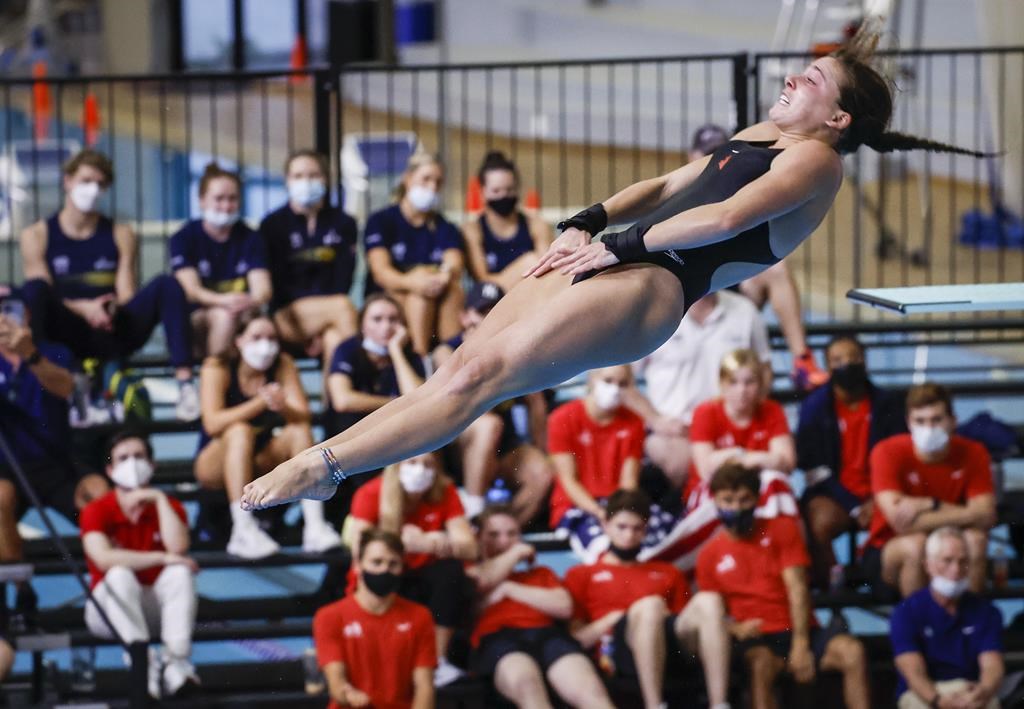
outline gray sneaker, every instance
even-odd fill
[[[200,414],[199,398],[197,389],[194,379],[180,382],[178,400],[176,406],[176,418],[180,421],[193,421],[199,418]]]

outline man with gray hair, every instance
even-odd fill
[[[1000,612],[992,603],[968,590],[968,550],[964,532],[956,526],[942,526],[929,533],[925,545],[925,569],[930,580],[929,586],[910,595],[895,608],[891,618],[890,632],[896,667],[900,676],[897,692],[899,709],[997,709],[1000,705],[996,695],[1004,675],[1001,639],[1002,619]]]

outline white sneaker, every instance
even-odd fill
[[[303,551],[309,553],[318,553],[323,552],[329,549],[341,546],[342,542],[340,534],[328,523],[305,523],[303,529]]]
[[[231,555],[246,559],[261,559],[272,555],[278,552],[280,548],[277,542],[255,524],[235,524],[226,550]]]
[[[166,696],[173,696],[183,689],[187,682],[191,682],[195,685],[200,685],[200,681],[197,675],[194,667],[187,659],[175,658],[169,658],[166,663],[163,672],[163,686]]]
[[[464,671],[453,665],[446,659],[441,658],[434,672],[434,683],[435,687],[442,687],[452,683],[460,679],[466,675]]]
[[[195,384],[194,380],[180,382],[178,399],[175,410],[176,414],[176,418],[180,421],[193,421],[199,418],[200,414],[200,406],[197,388]]]

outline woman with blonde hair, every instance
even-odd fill
[[[366,287],[367,294],[383,289],[401,303],[408,319],[410,335],[414,349],[421,355],[428,354],[435,339],[442,342],[458,334],[461,329],[459,317],[463,300],[460,278],[463,268],[462,240],[457,228],[445,219],[439,210],[445,171],[438,157],[427,153],[416,153],[411,157],[396,191],[396,203],[371,215],[367,221],[364,241],[369,272]]]
[[[455,627],[467,617],[466,609],[472,598],[472,587],[463,570],[463,563],[477,558],[476,542],[454,484],[442,469],[440,456],[432,451],[386,467],[382,475],[360,487],[353,498],[350,515],[346,521],[344,536],[351,546],[355,557],[359,556],[358,541],[364,530],[374,527],[400,535],[405,549],[405,569],[399,594],[429,607],[435,619],[438,666],[434,683],[440,686],[458,678],[463,673],[447,661],[446,654]]]

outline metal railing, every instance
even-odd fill
[[[113,156],[118,177],[104,207],[143,234],[140,271],[145,279],[166,268],[165,239],[196,211],[196,186],[204,164],[211,159],[242,171],[244,215],[252,224],[284,202],[283,161],[292,148],[314,147],[330,156],[334,197],[360,218],[386,204],[410,148],[439,152],[446,164],[445,211],[454,222],[462,220],[470,181],[487,150],[501,149],[518,163],[524,188],[550,221],[645,177],[666,172],[685,162],[693,130],[710,121],[734,128],[760,118],[781,87],[783,71],[806,62],[806,56],[783,54],[724,54],[605,60],[387,67],[350,65],[337,74],[321,67],[302,71],[47,79],[0,79],[0,282],[20,279],[17,234],[24,226],[53,212],[62,200],[59,160],[87,141],[81,118],[87,102],[92,106],[97,147]],[[1024,251],[1003,242],[984,249],[957,243],[961,216],[970,209],[990,210],[993,179],[1008,160],[1024,160],[1014,152],[990,163],[968,157],[918,152],[880,156],[865,150],[847,158],[847,182],[819,232],[790,258],[810,319],[837,321],[875,319],[843,298],[849,287],[1000,281],[1024,278]],[[999,148],[1024,122],[1012,123],[1007,89],[1024,61],[1024,48],[915,51],[884,56],[900,87],[893,128],[979,149]]]

